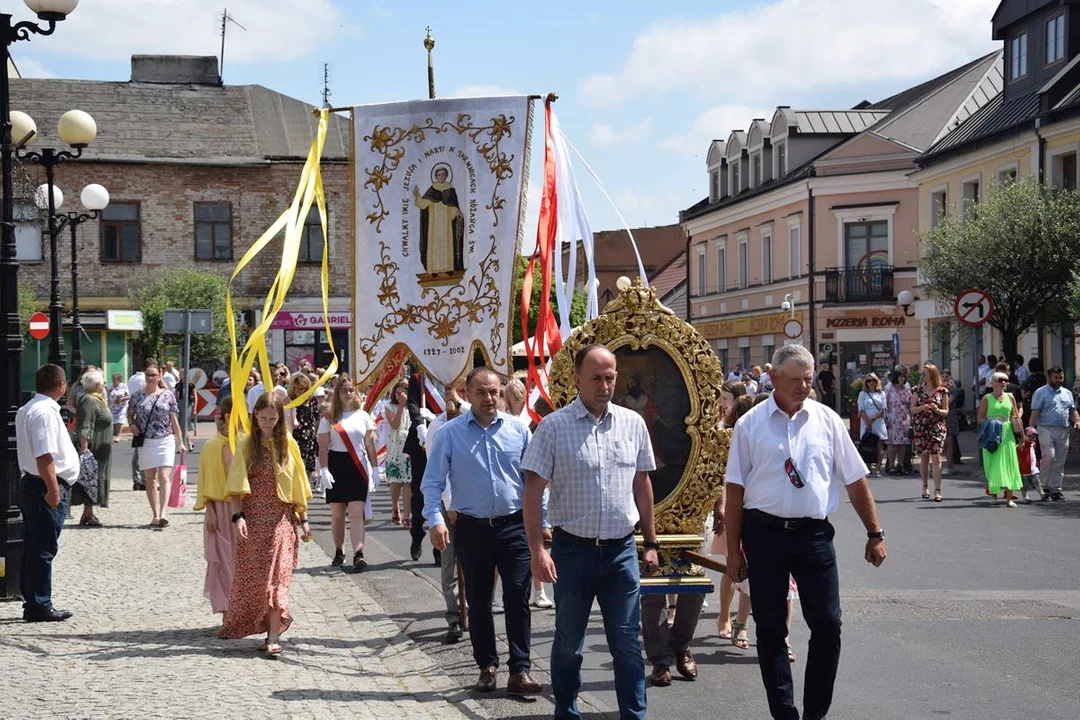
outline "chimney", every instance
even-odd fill
[[[218,58],[214,56],[146,55],[133,55],[131,61],[131,82],[166,84],[182,84],[212,86],[217,87],[222,85],[218,70]]]

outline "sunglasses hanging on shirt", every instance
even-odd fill
[[[800,475],[791,458],[785,459],[785,471],[792,485],[797,488],[804,488],[804,482]]]

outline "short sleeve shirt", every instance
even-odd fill
[[[612,404],[598,420],[579,398],[568,406],[545,417],[537,428],[521,462],[521,470],[533,472],[550,482],[548,517],[550,524],[572,534],[587,538],[616,539],[630,534],[640,519],[633,492],[633,482],[637,472],[653,472],[656,466],[648,431],[642,416],[631,410]]]
[[[348,452],[348,448],[338,432],[333,429],[328,417],[324,415],[320,418],[316,434],[319,435],[328,434],[328,450],[335,452]],[[355,413],[360,413],[359,426],[363,428],[362,432],[365,436],[370,431],[375,430],[375,422],[368,413],[363,410],[353,410],[343,412],[342,419],[351,418]],[[359,454],[363,454],[363,448],[357,446],[356,450]]]
[[[134,420],[143,435],[147,439],[162,439],[173,435],[172,416],[180,411],[174,394],[168,390],[163,390],[158,394],[153,396],[140,392],[134,394],[130,401],[133,408]]]
[[[1039,426],[1058,427],[1069,427],[1070,414],[1075,405],[1074,397],[1071,391],[1062,384],[1056,391],[1049,385],[1044,385],[1035,391],[1032,398],[1031,405],[1032,410],[1037,410],[1040,414],[1038,420]]]
[[[79,456],[61,417],[59,405],[50,397],[37,393],[31,400],[18,410],[16,417],[16,439],[18,462],[23,473],[38,476],[37,459],[47,454],[52,457],[57,478],[69,484],[73,483],[79,476]]]

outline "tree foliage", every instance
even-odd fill
[[[31,286],[20,281],[17,286],[18,310],[20,326],[24,345],[29,343],[33,340],[29,333],[29,326],[30,318],[37,310],[36,296]]]
[[[225,296],[227,285],[225,278],[219,275],[190,268],[163,269],[154,274],[147,282],[131,291],[130,298],[137,305],[143,316],[143,340],[147,353],[152,356],[158,356],[166,342],[175,343],[183,342],[183,335],[165,335],[163,331],[163,318],[165,309],[208,309],[212,311],[213,321],[213,333],[206,335],[192,335],[191,358],[193,365],[207,362],[220,363],[229,356],[230,347],[226,325]]]
[[[927,285],[941,298],[951,299],[970,287],[986,291],[993,299],[994,311],[988,323],[1001,332],[1004,355],[1011,361],[1015,355],[1018,337],[1036,324],[1065,321],[1070,315],[1067,299],[1080,258],[1080,194],[1074,191],[1049,187],[1030,176],[992,187],[983,200],[963,214],[952,208],[935,228],[921,237],[922,249],[919,267]]]
[[[517,256],[513,288],[513,316],[511,320],[513,343],[519,343],[524,339],[520,319],[522,282],[530,259],[524,256]],[[541,295],[539,272],[535,272],[531,299],[529,304],[528,327],[530,337],[535,331]],[[572,328],[584,322],[586,311],[586,300],[584,295],[575,288],[571,301],[570,318]],[[557,297],[553,283],[550,294],[550,300],[553,312],[558,321]]]

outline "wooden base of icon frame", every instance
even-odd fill
[[[692,325],[678,318],[670,309],[661,304],[654,290],[637,281],[611,301],[600,316],[584,324],[569,337],[551,363],[549,393],[556,409],[572,403],[577,393],[573,380],[573,357],[580,348],[590,344],[601,344],[616,354],[618,378],[612,401],[639,412],[648,424],[658,470],[653,474],[655,528],[661,548],[659,574],[642,578],[642,593],[712,592],[712,584],[701,565],[685,558],[684,553],[702,548],[705,521],[721,494],[731,430],[722,430],[721,387],[724,380],[723,369],[710,344]]]

